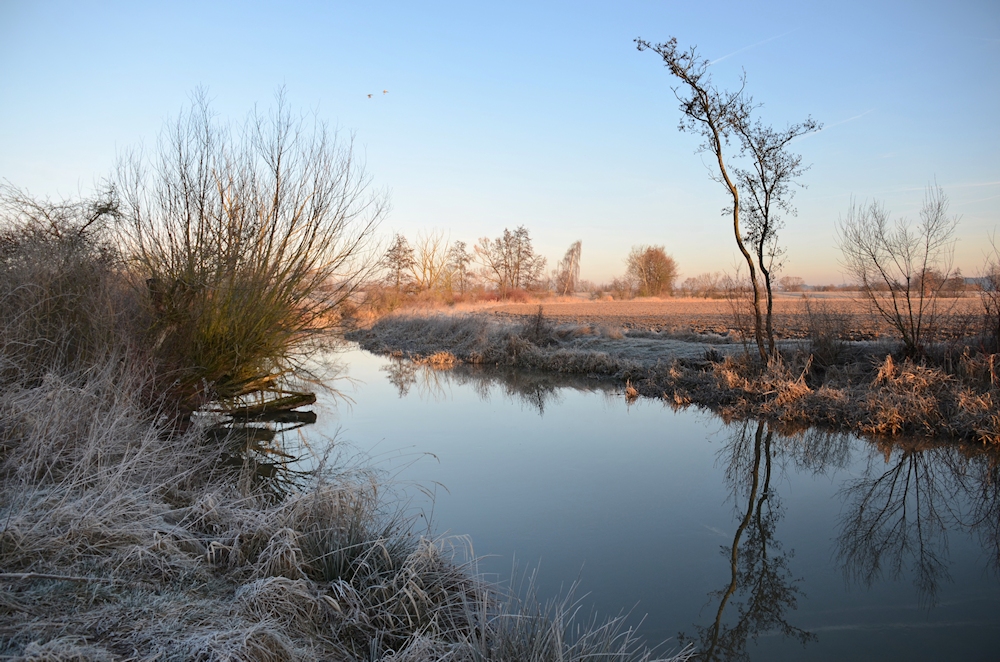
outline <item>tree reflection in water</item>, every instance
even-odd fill
[[[976,535],[989,554],[994,571],[1000,569],[1000,476],[997,453],[955,446],[883,443],[880,454],[872,453],[862,475],[841,490],[847,503],[837,542],[837,556],[847,577],[867,587],[886,577],[895,581],[907,571],[912,573],[919,604],[928,608],[936,605],[940,584],[949,580],[948,532],[968,531]]]
[[[387,379],[397,389],[400,399],[407,396],[412,386],[416,384],[419,366],[411,361],[403,358],[391,357],[388,363],[379,369],[387,374]]]
[[[1000,452],[996,449],[976,448],[949,443],[869,442],[847,434],[808,429],[797,430],[764,422],[737,422],[718,456],[734,501],[738,524],[731,543],[721,549],[729,567],[729,582],[709,595],[715,618],[708,626],[694,626],[694,636],[680,634],[681,642],[694,644],[702,660],[749,660],[748,644],[762,635],[780,635],[804,646],[817,637],[787,621],[803,593],[789,566],[794,551],[784,549],[774,535],[784,510],[774,486],[783,466],[794,466],[794,471],[829,475],[831,479],[855,464],[851,456],[859,452],[868,456],[859,477],[849,479],[839,493],[843,504],[834,553],[846,577],[868,588],[882,579],[896,579],[911,572],[919,603],[929,608],[935,604],[942,582],[950,581],[948,535],[963,531],[975,535],[988,555],[994,572],[1000,572]],[[452,386],[469,386],[486,402],[498,392],[544,415],[546,407],[559,401],[562,387],[601,393],[609,402],[624,399],[618,387],[602,381],[490,367],[463,365],[444,371],[396,358],[383,368],[402,398],[415,388],[423,398],[446,399]]]
[[[784,551],[780,542],[774,538],[775,528],[782,515],[780,499],[771,486],[772,478],[774,432],[766,422],[743,422],[721,451],[726,463],[726,479],[730,486],[739,512],[743,513],[731,545],[721,548],[730,565],[731,577],[727,586],[710,594],[710,600],[719,600],[714,621],[709,626],[695,626],[696,637],[680,634],[681,643],[694,643],[702,660],[748,660],[747,644],[763,633],[776,632],[805,644],[816,637],[786,621],[786,611],[795,610],[800,591],[789,567],[792,551]],[[735,596],[743,597],[735,605],[735,623],[729,623],[723,617]]]
[[[564,387],[586,392],[599,391],[613,398],[618,396],[618,391],[609,382],[581,377],[556,375],[501,367],[461,364],[445,369],[438,369],[431,365],[417,363],[403,358],[391,358],[388,364],[381,368],[402,399],[415,387],[420,397],[439,401],[447,398],[450,386],[469,386],[483,400],[488,402],[499,391],[504,396],[520,403],[543,415],[547,406],[560,403],[562,399],[560,392]]]

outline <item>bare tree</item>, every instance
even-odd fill
[[[414,251],[415,260],[411,270],[414,282],[419,291],[431,291],[444,287],[447,273],[448,253],[448,240],[441,232],[433,232],[428,234],[418,234]]]
[[[932,334],[941,290],[950,275],[954,243],[953,236],[959,218],[947,216],[948,200],[940,186],[928,186],[917,226],[913,228],[904,218],[890,224],[889,213],[877,200],[867,205],[852,203],[846,218],[838,227],[838,241],[848,274],[860,284],[863,292],[877,313],[901,334],[907,356],[922,355],[927,337]],[[941,272],[941,278],[928,279],[926,275],[933,271]]]
[[[546,260],[534,252],[528,231],[524,226],[520,226],[514,231],[505,228],[503,235],[495,239],[481,238],[474,248],[476,259],[482,266],[484,277],[494,285],[502,298],[506,298],[511,289],[528,289],[534,286],[543,275]]]
[[[579,284],[580,261],[582,246],[582,242],[578,240],[571,245],[563,258],[558,265],[554,273],[555,285],[556,291],[561,294],[567,295],[577,291]]]
[[[765,360],[774,355],[773,330],[765,321],[760,299],[769,296],[770,268],[758,276],[759,265],[747,247],[748,240],[741,227],[741,189],[753,184],[759,195],[770,190],[771,204],[787,198],[789,183],[802,172],[800,159],[783,151],[789,140],[818,126],[810,119],[783,132],[776,132],[752,120],[754,105],[752,99],[744,94],[745,76],[741,80],[740,89],[734,92],[720,90],[714,86],[708,73],[709,61],[699,56],[694,47],[684,51],[679,48],[675,37],[656,45],[641,39],[634,40],[640,51],[650,50],[660,55],[671,74],[682,82],[681,88],[674,88],[682,114],[679,130],[702,135],[703,141],[698,150],[710,153],[716,161],[718,172],[712,178],[724,185],[731,198],[731,204],[725,209],[732,214],[734,235],[739,250],[747,265],[753,298],[754,334],[760,357]],[[763,263],[773,264],[777,246],[762,229],[761,223],[771,222],[771,216],[758,218],[757,246],[750,242]],[[740,153],[750,156],[755,162],[752,170],[729,169],[725,147],[734,136],[741,142]],[[772,236],[777,225],[769,225]],[[760,280],[761,275],[766,283],[763,288]]]
[[[734,124],[744,152],[750,157],[751,166],[746,169],[736,167],[735,172],[742,192],[743,208],[746,227],[744,238],[753,248],[764,283],[766,301],[765,326],[769,355],[776,356],[773,323],[773,297],[772,274],[781,268],[784,251],[777,243],[777,232],[784,225],[779,212],[795,215],[796,211],[790,202],[795,192],[791,185],[809,168],[802,165],[802,156],[788,151],[788,144],[797,137],[821,129],[820,125],[810,118],[779,131],[762,124],[759,120],[752,123],[744,116]]]
[[[650,246],[640,245],[633,248],[626,260],[627,267],[626,278],[635,283],[638,296],[659,296],[664,294],[672,295],[674,283],[677,276],[677,265],[673,258],[666,254],[663,246]]]
[[[466,290],[470,283],[471,274],[468,268],[470,263],[472,262],[473,256],[468,252],[466,243],[457,239],[452,245],[448,252],[448,260],[447,267],[450,279],[450,286],[453,290],[457,287],[461,296],[465,294]]]
[[[699,56],[694,46],[686,51],[679,49],[676,38],[672,38],[666,42],[655,45],[641,39],[635,39],[639,51],[651,50],[659,55],[670,72],[683,83],[684,92],[673,89],[680,103],[682,118],[678,128],[682,131],[700,134],[704,140],[698,150],[710,152],[717,162],[718,174],[714,178],[724,184],[731,197],[731,207],[734,233],[737,245],[748,267],[753,291],[753,303],[755,319],[755,334],[759,353],[762,360],[768,359],[764,338],[763,318],[760,305],[761,293],[753,257],[745,246],[740,225],[740,202],[738,180],[731,176],[726,164],[725,148],[737,124],[746,121],[753,107],[743,94],[744,80],[737,92],[722,91],[715,87],[708,72],[709,61]]]
[[[404,291],[412,282],[412,275],[416,262],[414,251],[404,236],[400,234],[396,234],[390,247],[383,256],[380,264],[386,272],[386,280],[389,286],[400,292]]]

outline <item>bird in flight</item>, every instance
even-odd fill
[[[370,100],[371,99],[373,95],[371,94],[367,94],[367,96]]]
[[[387,94],[388,92],[389,91],[384,89],[383,91],[383,95]]]

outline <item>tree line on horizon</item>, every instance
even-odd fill
[[[401,233],[394,234],[367,289],[377,308],[393,308],[407,303],[434,302],[453,303],[484,300],[523,301],[531,297],[588,293],[592,299],[608,298],[622,300],[645,297],[728,298],[750,294],[752,286],[742,273],[705,272],[681,280],[678,263],[661,245],[635,245],[624,260],[625,272],[605,283],[594,283],[580,277],[582,241],[574,241],[552,271],[546,270],[547,260],[535,251],[528,228],[521,225],[512,230],[507,228],[496,238],[483,237],[470,247],[464,240],[449,241],[443,232],[418,233],[413,242]],[[957,270],[946,273],[937,268],[930,267],[912,278],[914,289],[954,296],[979,289],[974,279],[967,279]],[[772,290],[787,293],[818,291],[859,291],[863,284],[855,283],[809,285],[801,277],[788,275],[777,277],[774,268]],[[888,285],[872,283],[868,286],[875,291],[889,291]]]
[[[580,278],[582,242],[578,240],[572,243],[552,271],[546,271],[547,260],[535,251],[528,228],[521,225],[512,230],[506,228],[498,238],[482,237],[471,247],[463,240],[450,242],[442,232],[419,233],[412,243],[402,234],[396,232],[380,261],[378,278],[368,288],[370,294],[383,299],[384,306],[392,308],[407,301],[441,300],[450,303],[467,300],[522,300],[531,295],[572,295],[582,291],[596,294],[611,293],[618,298],[673,296],[678,275],[677,263],[662,245],[639,245],[634,247],[625,260],[625,273],[606,284],[596,285]]]

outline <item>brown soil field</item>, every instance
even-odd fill
[[[540,304],[545,317],[558,323],[571,323],[685,334],[735,335],[739,329],[730,303],[722,299],[681,298],[608,301],[566,300],[561,298],[530,303],[495,304],[475,308],[478,312],[518,321],[536,315]],[[811,330],[819,327],[834,332],[843,340],[869,340],[896,336],[892,329],[870,312],[868,301],[843,295],[831,296],[822,293],[805,298],[801,294],[776,296],[774,308],[775,330],[777,338],[800,339],[809,337]],[[975,297],[946,299],[939,303],[942,311],[937,317],[939,337],[952,338],[966,335],[971,327],[975,327],[981,312],[981,301]],[[473,312],[463,307],[455,312]]]

